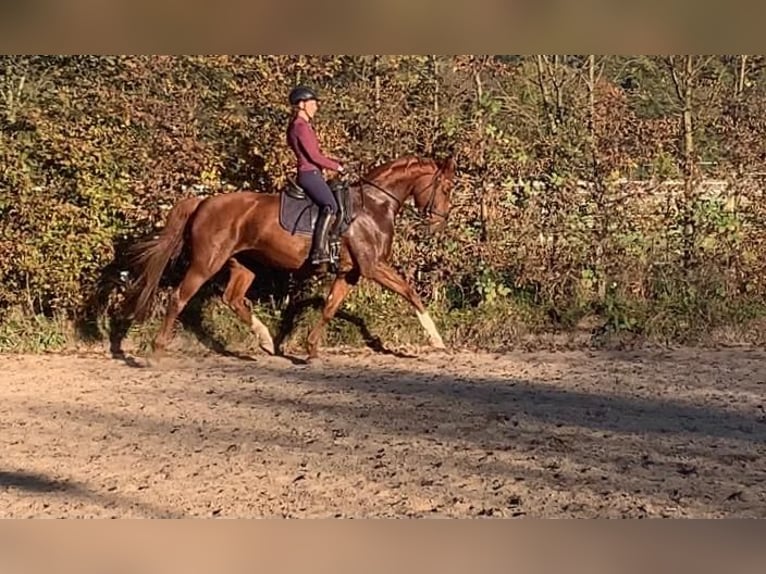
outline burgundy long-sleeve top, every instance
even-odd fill
[[[296,155],[297,161],[297,171],[321,170],[323,168],[336,170],[341,166],[338,162],[323,155],[320,149],[316,135],[311,124],[301,117],[297,115],[289,124],[287,132],[287,143]]]

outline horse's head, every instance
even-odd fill
[[[451,193],[456,172],[456,163],[451,156],[440,162],[435,161],[416,179],[412,192],[415,204],[422,215],[428,219],[429,229],[432,233],[439,230],[446,225],[451,207]]]
[[[395,202],[394,212],[398,212],[409,196],[413,196],[415,205],[421,216],[427,219],[430,231],[436,231],[445,225],[451,208],[451,191],[454,182],[456,167],[454,159],[450,157],[440,162],[432,159],[423,159],[416,156],[404,156],[375,168],[362,178],[362,181],[376,191],[377,196],[385,202],[387,198]]]

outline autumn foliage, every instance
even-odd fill
[[[398,224],[395,260],[446,325],[452,341],[494,345],[512,341],[520,332],[570,328],[586,317],[594,317],[599,330],[686,340],[717,326],[737,325],[759,316],[765,288],[762,180],[766,95],[760,58],[716,57],[694,60],[694,78],[683,78],[686,68],[661,58],[433,56],[124,56],[116,57],[0,57],[0,315],[19,309],[29,315],[80,317],[87,315],[105,268],[119,257],[122,244],[161,225],[167,209],[182,197],[241,189],[272,190],[282,185],[292,166],[284,137],[287,91],[299,81],[316,86],[325,99],[317,123],[323,147],[360,173],[380,162],[411,153],[435,156],[456,152],[460,173],[451,225],[443,236],[427,237],[407,215]],[[685,173],[683,103],[673,83],[681,78],[693,88],[694,174]],[[366,294],[365,305],[348,301],[360,314],[374,314],[392,301],[383,294]]]

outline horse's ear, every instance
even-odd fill
[[[445,159],[442,163],[442,168],[445,174],[450,177],[454,176],[455,172],[456,172],[457,166],[455,159],[454,154],[452,154]]]

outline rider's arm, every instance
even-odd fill
[[[325,156],[321,153],[315,133],[311,129],[307,124],[301,123],[295,126],[297,139],[299,144],[308,158],[315,164],[327,169],[338,171],[341,166],[338,162]]]

